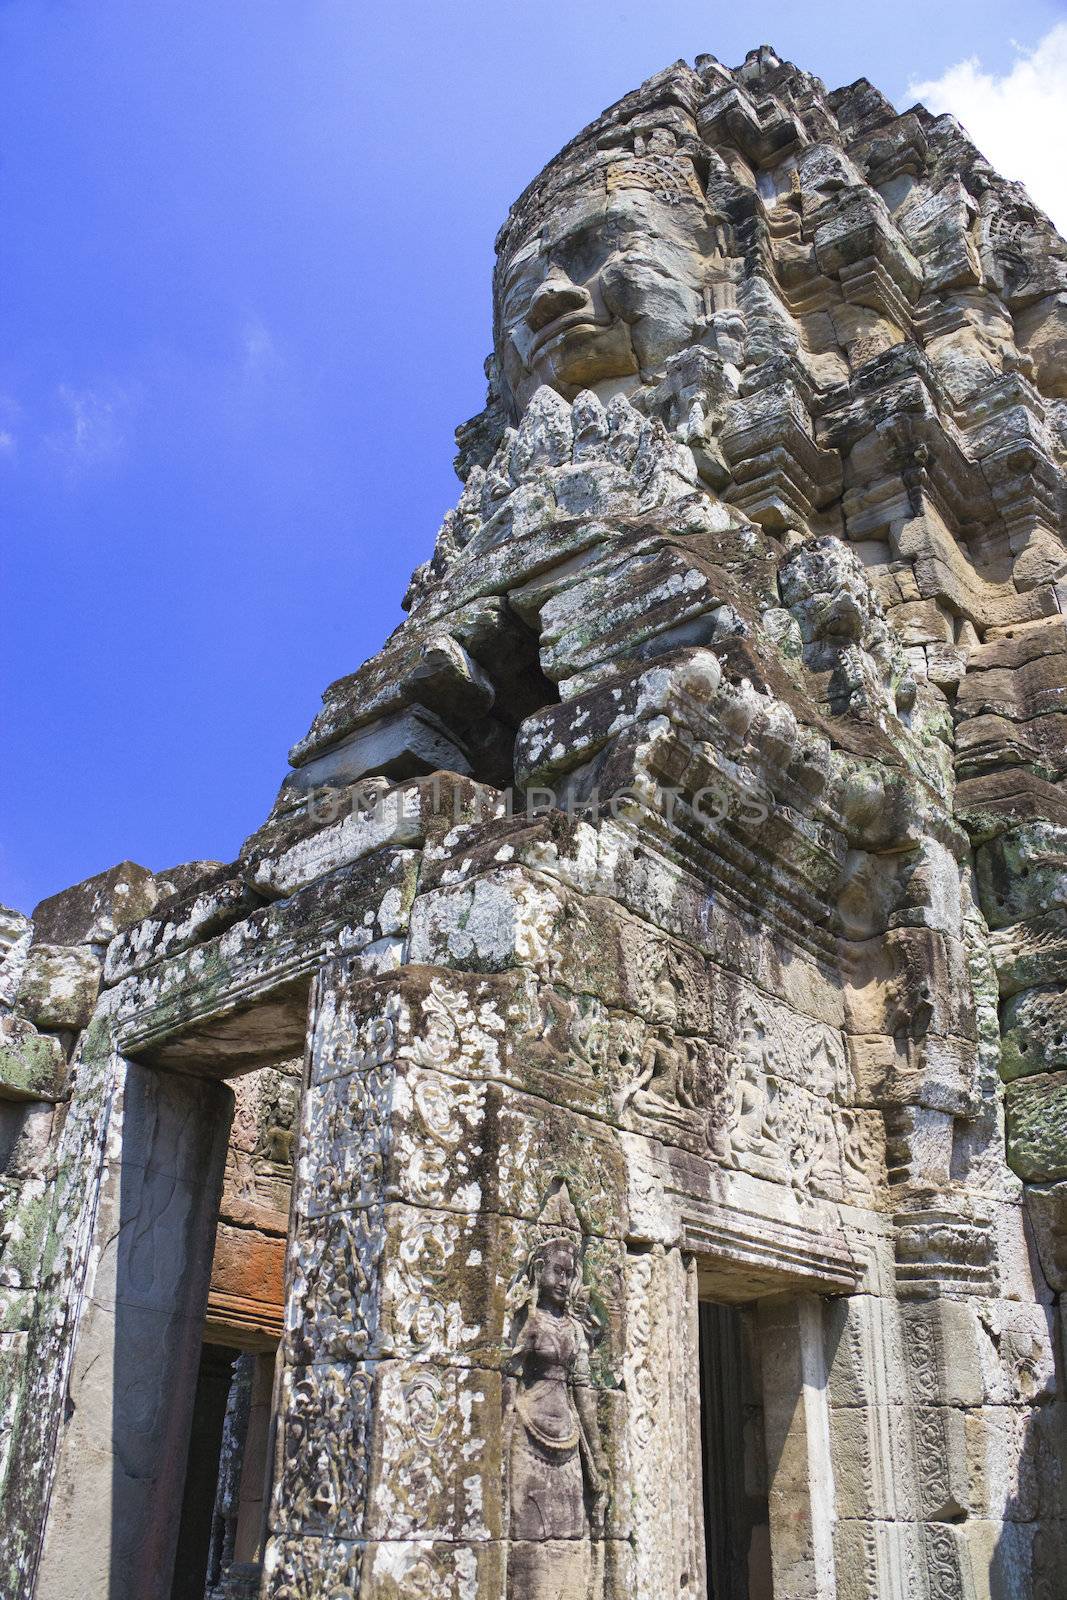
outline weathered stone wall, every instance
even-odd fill
[[[793,1600],[1053,1600],[1066,1562],[1061,1308],[1065,1255],[1065,620],[1067,248],[1019,187],[999,178],[951,119],[896,112],[865,80],[834,93],[763,48],[732,73],[708,56],[667,69],[584,129],[519,198],[499,236],[487,407],[459,431],[462,494],[408,593],[409,617],[368,664],[328,688],[270,814],[229,867],[204,862],[161,880],[129,867],[62,896],[10,930],[10,1093],[20,1096],[5,1195],[6,1555],[11,1593],[62,1595],[53,1553],[94,1499],[67,1467],[83,1423],[64,1400],[98,1329],[92,1287],[107,1250],[109,1176],[139,1158],[126,1140],[128,1085],[155,1073],[204,1102],[238,1082],[214,1286],[225,1299],[226,1227],[247,1228],[280,1194],[285,1063],[303,1053],[264,1600],[649,1600],[705,1594],[697,1329],[701,1297],[743,1306],[756,1339],[772,1591]],[[213,1217],[173,1248],[207,1315]],[[160,1551],[129,1563],[131,1594],[167,1587]],[[188,1132],[206,1172],[215,1146],[202,1108]],[[117,1598],[97,1560],[78,1595]],[[158,1440],[181,1434],[178,1399],[156,1421]],[[160,1514],[148,1469],[145,1517]]]

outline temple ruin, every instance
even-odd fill
[[[1060,1600],[1067,1592],[1065,1373],[1059,1302],[1067,1281],[1067,246],[1019,185],[1000,178],[951,117],[895,110],[866,79],[832,92],[764,46],[731,71],[709,55],[662,71],[586,127],[518,198],[498,238],[486,407],[458,431],[461,494],[407,593],[407,617],[372,660],[328,688],[269,814],[230,864],[198,861],[159,874],[126,862],[3,922],[0,1324],[0,1591],[6,1600]]]

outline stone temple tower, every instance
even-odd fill
[[[1065,1375],[1058,1299],[1067,1284],[1067,246],[1019,186],[999,178],[951,118],[895,109],[865,80],[832,92],[764,46],[731,71],[708,55],[657,74],[583,130],[518,199],[499,235],[487,406],[458,432],[462,493],[407,595],[408,617],[371,661],[328,688],[269,815],[231,864],[194,863],[157,875],[127,863],[6,922],[3,977],[0,1460],[4,1498],[0,1591],[10,1600],[705,1600],[1054,1600],[1067,1594]]]

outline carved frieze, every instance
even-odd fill
[[[368,1355],[376,1333],[380,1306],[380,1264],[385,1239],[384,1208],[379,1204],[308,1219],[297,1235],[291,1255],[291,1279],[285,1352],[291,1363],[360,1360]]]
[[[268,1545],[264,1569],[264,1594],[267,1600],[336,1600],[341,1595],[347,1600],[356,1600],[360,1593],[363,1545],[318,1537],[304,1538],[278,1538]]]
[[[362,1536],[367,1500],[373,1375],[370,1369],[354,1363],[290,1367],[283,1376],[279,1421],[278,1469],[271,1514],[273,1533],[297,1537],[310,1533],[351,1540]]]

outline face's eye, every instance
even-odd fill
[[[538,251],[511,263],[504,278],[500,299],[501,315],[504,325],[509,325],[523,316],[537,288],[543,280],[548,270],[548,258]]]
[[[502,277],[500,295],[501,317],[506,326],[522,318],[541,282],[554,267],[580,286],[587,284],[619,246],[620,231],[615,219],[599,217],[556,238],[525,246],[513,255]]]
[[[619,247],[620,233],[616,220],[600,218],[568,234],[554,244],[551,253],[553,263],[562,269],[575,283],[584,284],[597,273],[608,258]]]

